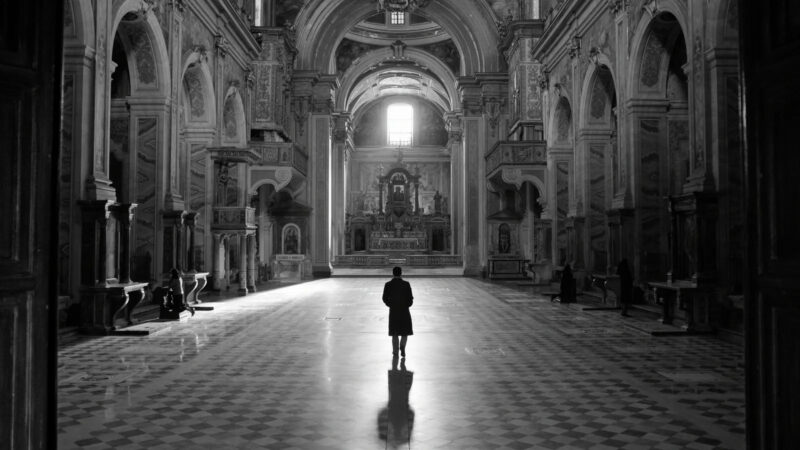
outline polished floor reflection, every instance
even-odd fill
[[[149,337],[78,338],[62,343],[59,355],[59,449],[388,449],[744,449],[744,388],[741,349],[712,337],[654,338],[644,331],[652,319],[641,317],[625,319],[614,313],[583,311],[580,305],[556,305],[521,288],[458,278],[410,278],[415,296],[412,312],[415,335],[409,338],[406,359],[393,360],[387,329],[387,310],[380,298],[385,278],[335,278],[273,289],[245,297],[216,301],[214,311],[200,312],[187,323],[154,323]]]

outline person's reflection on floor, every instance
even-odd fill
[[[380,411],[378,417],[378,431],[380,439],[386,441],[388,448],[397,448],[410,442],[414,423],[414,410],[408,405],[409,394],[413,380],[413,372],[407,371],[405,364],[405,358],[399,360],[399,370],[398,366],[398,357],[394,356],[392,360],[392,369],[388,371],[388,378],[389,398],[387,406]]]

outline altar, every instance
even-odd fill
[[[419,204],[420,175],[411,173],[403,167],[398,166],[393,168],[385,175],[381,174],[377,178],[379,189],[377,202],[379,206],[376,211],[367,211],[359,210],[354,214],[348,214],[346,224],[346,255],[371,254],[391,254],[397,256],[443,254],[450,252],[450,239],[451,227],[449,215],[445,214],[441,195],[437,192],[434,198],[434,208],[426,214]]]
[[[396,236],[396,233],[390,233],[379,231],[373,231],[370,236],[370,251],[378,252],[385,251],[428,251],[427,234],[425,231],[408,231],[400,233],[400,236]]]

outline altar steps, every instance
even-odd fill
[[[448,267],[409,267],[405,266],[403,269],[403,277],[432,277],[436,278],[449,277],[463,277],[464,268],[460,266]],[[392,267],[369,268],[355,267],[333,267],[332,272],[332,277],[382,277],[387,278],[391,277]]]

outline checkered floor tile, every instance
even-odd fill
[[[744,449],[744,375],[739,363],[743,350],[711,336],[652,337],[631,324],[651,320],[642,317],[627,319],[608,311],[583,311],[581,306],[556,304],[524,287],[465,279],[410,278],[416,299],[412,311],[415,335],[409,338],[406,359],[393,362],[387,328],[387,311],[380,299],[384,280],[335,278],[276,288],[244,297],[211,300],[216,310],[199,312],[186,323],[157,323],[151,336],[81,337],[62,344],[59,354],[59,449],[68,449],[470,449]]]

